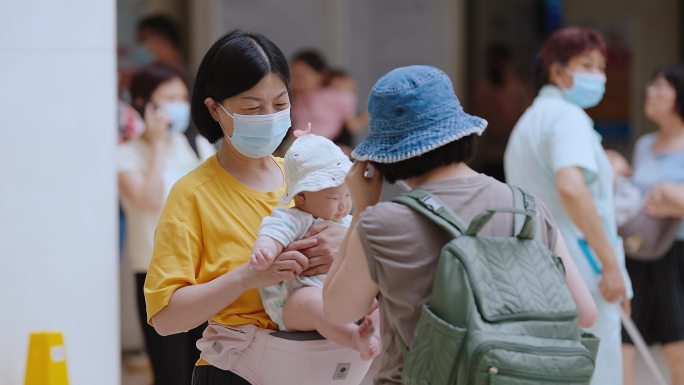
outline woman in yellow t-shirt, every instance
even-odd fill
[[[275,325],[264,311],[258,289],[284,280],[293,279],[297,274],[312,275],[327,271],[344,236],[344,230],[324,224],[313,227],[305,239],[292,243],[266,271],[250,270],[248,262],[262,217],[269,215],[285,190],[281,159],[270,156],[290,129],[289,68],[282,52],[263,35],[234,31],[217,40],[204,57],[198,71],[191,101],[192,117],[201,134],[211,142],[222,140],[219,152],[179,180],[170,192],[155,233],[155,245],[144,288],[149,322],[161,335],[168,335],[189,330],[208,320],[216,324],[233,327],[253,325],[259,328],[276,329]],[[244,379],[230,371],[220,369],[200,360],[193,375],[193,385],[213,383],[232,384],[250,384]]]

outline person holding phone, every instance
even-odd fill
[[[154,384],[161,385],[190,384],[194,364],[200,355],[194,344],[201,335],[202,328],[192,329],[188,332],[166,337],[159,336],[147,323],[143,286],[152,253],[154,232],[162,207],[171,187],[177,180],[215,152],[213,147],[205,138],[195,137],[195,143],[191,143],[184,134],[190,124],[189,94],[184,74],[179,69],[160,64],[155,64],[143,68],[133,75],[130,88],[134,106],[144,118],[144,130],[140,138],[119,144],[117,154],[118,188],[122,207],[127,221],[124,254],[129,261],[135,274],[138,313],[147,353],[150,359],[154,377]]]

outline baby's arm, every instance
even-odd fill
[[[312,215],[301,213],[299,210],[280,207],[275,208],[270,216],[264,218],[259,229],[259,234],[253,248],[253,252],[250,262],[251,266],[260,270],[268,268],[271,264],[277,255],[281,253],[285,246],[301,237],[313,220],[308,218]]]
[[[252,256],[250,260],[250,266],[258,270],[264,270],[270,267],[276,256],[282,252],[284,245],[273,238],[266,235],[260,235],[254,244]]]

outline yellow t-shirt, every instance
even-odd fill
[[[213,156],[178,181],[170,192],[155,233],[154,249],[144,288],[148,321],[167,305],[174,291],[184,286],[208,282],[248,262],[262,219],[271,214],[272,208],[278,205],[278,199],[285,191],[285,184],[273,192],[260,192],[243,184],[233,177],[219,165],[217,157]],[[247,291],[232,304],[221,311],[211,319],[216,322],[228,326],[252,324],[262,328],[278,329],[264,310],[259,291],[253,288]],[[284,160],[273,157],[282,171]]]

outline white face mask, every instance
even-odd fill
[[[219,103],[220,108],[229,116],[233,119],[233,135],[228,137],[234,147],[242,154],[251,158],[261,158],[269,155],[275,151],[284,138],[291,126],[290,113],[290,108],[278,112],[273,114],[261,115],[249,115],[231,114]],[[224,134],[227,136],[224,129]]]
[[[606,76],[601,73],[590,72],[579,70],[570,71],[569,69],[565,69],[573,78],[573,87],[563,90],[564,98],[570,102],[584,109],[593,107],[599,104],[602,99],[605,92],[606,80]]]
[[[184,133],[189,128],[191,117],[189,104],[186,102],[167,102],[160,105],[160,106],[167,114],[171,119],[170,131],[174,133]]]

